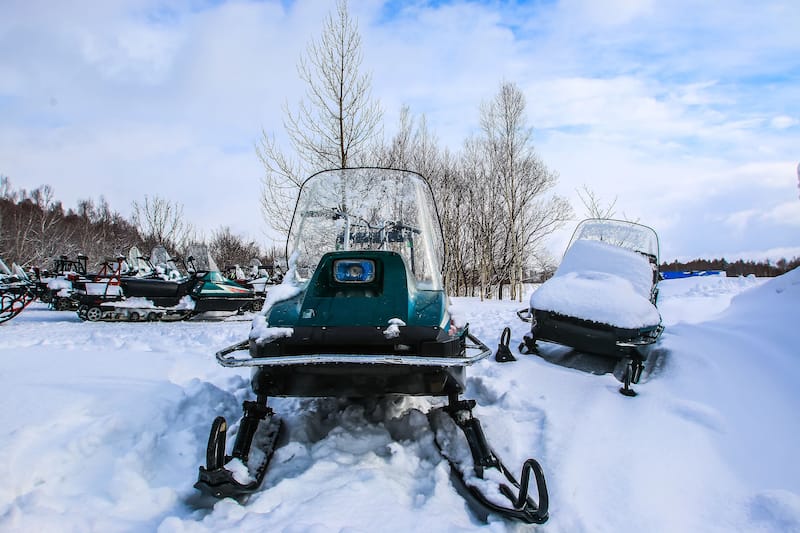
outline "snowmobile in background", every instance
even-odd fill
[[[31,281],[29,277],[22,268],[13,263],[11,270],[1,258],[0,261],[0,324],[13,318],[23,311],[26,307],[36,299],[37,295],[37,289],[35,283]]]
[[[523,353],[537,352],[537,341],[548,341],[571,347],[582,352],[617,358],[625,363],[622,393],[629,396],[636,395],[629,385],[639,382],[647,355],[645,349],[656,341],[663,330],[660,314],[656,306],[659,280],[659,243],[657,234],[652,228],[632,222],[609,219],[587,219],[577,225],[557,272],[532,294],[529,307],[518,312],[520,318],[531,323],[531,332],[524,337],[520,349]]]
[[[227,421],[221,416],[213,421],[207,447],[206,464],[200,467],[196,488],[215,497],[240,497],[256,491],[262,482],[280,430],[280,419],[267,404],[269,397],[330,397],[351,398],[399,395],[446,397],[449,405],[433,409],[428,415],[437,443],[466,499],[484,515],[491,513],[528,523],[544,523],[548,517],[548,496],[543,470],[533,458],[525,462],[520,483],[504,465],[486,441],[480,422],[471,414],[476,401],[460,399],[465,389],[466,367],[488,356],[492,352],[465,327],[454,325],[441,279],[443,239],[431,189],[421,175],[407,171],[373,168],[330,170],[313,175],[301,187],[287,244],[289,268],[282,284],[271,289],[262,313],[255,318],[248,339],[219,351],[216,358],[224,367],[253,367],[251,385],[257,400],[246,402],[230,456],[226,453]],[[538,493],[538,503],[528,492],[532,480]]]
[[[78,306],[77,301],[71,297],[76,290],[83,287],[83,283],[90,280],[87,270],[88,256],[79,253],[73,260],[66,255],[62,255],[54,260],[52,270],[41,270],[35,267],[37,293],[41,301],[49,304],[51,308],[60,311],[76,311]]]
[[[252,289],[254,293],[254,298],[253,311],[260,311],[266,298],[268,289],[272,286],[281,283],[283,276],[279,268],[266,268],[259,259],[255,258],[250,261],[250,265],[247,271],[239,265],[233,265],[226,268],[226,277],[231,280],[241,285]]]
[[[94,281],[85,283],[85,289],[77,292],[75,296],[79,303],[78,315],[82,320],[95,321],[176,321],[198,316],[206,319],[225,317],[253,308],[253,291],[226,279],[220,273],[205,247],[197,247],[186,261],[187,275],[177,278],[173,269],[165,268],[166,262],[158,264],[151,268],[151,273],[144,276],[126,275],[123,270],[127,263],[120,260],[104,265],[109,269],[116,269],[110,277],[98,277]]]

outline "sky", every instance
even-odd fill
[[[662,260],[723,257],[752,259],[800,256],[800,31],[800,3],[790,0],[705,2],[629,0],[503,1],[359,1],[349,2],[362,38],[364,72],[371,72],[373,97],[381,102],[387,139],[395,130],[402,105],[424,118],[442,146],[458,151],[467,137],[478,132],[480,104],[494,97],[503,81],[515,82],[524,92],[536,151],[559,178],[555,192],[569,198],[577,215],[547,245],[558,258],[573,228],[586,212],[576,192],[586,185],[606,204],[615,200],[616,214],[654,227],[660,236]],[[264,131],[284,143],[284,107],[296,108],[305,88],[295,69],[309,42],[318,36],[334,2],[315,1],[123,0],[111,2],[0,0],[0,172],[17,188],[31,189],[48,183],[66,207],[74,207],[79,199],[105,197],[113,209],[129,216],[132,202],[153,194],[183,204],[186,217],[208,235],[223,225],[265,246],[277,245],[258,207],[263,170],[254,150]]]

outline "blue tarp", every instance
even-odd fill
[[[663,279],[674,279],[690,277],[697,276],[715,276],[724,275],[725,272],[721,270],[704,270],[700,271],[696,270],[697,271],[662,271],[661,275]]]

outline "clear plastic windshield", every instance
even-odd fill
[[[652,257],[658,264],[659,258],[659,244],[656,232],[650,227],[627,221],[608,219],[587,219],[580,223],[573,234],[569,247],[577,240],[597,240],[645,254]]]
[[[385,250],[397,252],[403,256],[409,270],[422,288],[440,289],[443,252],[441,228],[430,188],[421,176],[413,172],[370,168],[325,171],[312,176],[302,185],[293,219],[288,242],[287,256],[297,269],[298,276],[308,277],[326,252],[344,250]]]
[[[135,272],[137,276],[146,276],[152,273],[153,269],[148,261],[136,246],[132,246],[129,251],[127,262],[131,269]]]
[[[187,257],[186,261],[188,269],[195,272],[204,271],[218,272],[219,270],[207,246],[203,244],[198,244],[190,244],[187,248]]]

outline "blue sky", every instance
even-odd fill
[[[616,198],[617,213],[655,227],[661,237],[663,258],[800,256],[800,203],[796,170],[800,155],[800,3],[793,1],[659,2],[638,0],[518,2],[410,2],[366,0],[349,4],[361,30],[365,68],[373,74],[373,95],[383,104],[386,136],[392,133],[403,103],[424,116],[442,144],[454,150],[478,127],[479,104],[493,96],[503,80],[516,82],[525,92],[537,150],[549,166],[561,174],[557,191],[571,199],[579,218],[583,210],[575,191],[586,184],[607,202]],[[308,41],[317,35],[333,2],[279,1],[174,1],[63,2],[3,0],[0,23],[0,169],[16,186],[30,189],[47,182],[68,207],[81,198],[105,196],[114,208],[128,215],[131,202],[150,192],[183,203],[188,217],[208,232],[224,224],[265,244],[271,244],[257,204],[262,172],[253,148],[263,129],[282,139],[283,105],[295,106],[303,90],[295,66]],[[559,256],[573,222],[549,246]]]

